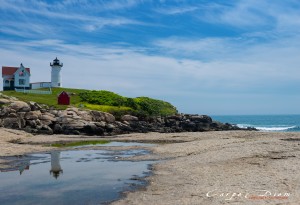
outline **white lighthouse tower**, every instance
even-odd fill
[[[62,66],[63,68],[63,63],[59,63],[61,62],[57,59],[57,56],[53,61],[53,63],[50,63],[51,69],[52,67],[51,74],[51,87],[62,87],[61,70]]]
[[[60,152],[58,151],[54,151],[52,152],[51,153],[51,167],[50,174],[51,174],[57,179],[59,177],[60,173],[63,173],[63,171],[60,164]]]

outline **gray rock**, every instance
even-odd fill
[[[77,113],[78,112],[71,111],[67,111],[67,115],[70,116],[78,116]]]
[[[100,127],[99,127],[92,123],[88,123],[88,124],[84,126],[83,131],[84,132],[89,135],[103,135],[104,131],[104,129]]]
[[[55,124],[53,128],[54,135],[55,134],[61,134],[63,131],[62,127],[58,124]]]
[[[11,113],[15,113],[17,112],[9,107],[5,107],[3,108],[2,108],[0,112],[0,116],[3,117],[7,116]]]
[[[210,117],[206,115],[193,115],[188,118],[192,121],[201,122],[208,123],[212,123],[212,121],[211,117]]]
[[[26,103],[22,101],[15,101],[13,102],[8,106],[12,109],[18,112],[27,112],[31,111],[31,110],[30,106]]]
[[[86,122],[81,120],[78,120],[76,121],[65,123],[62,124],[63,129],[66,129],[79,130],[83,129],[86,124],[87,124]]]
[[[49,113],[55,116],[58,116],[58,112],[60,111],[56,110],[53,110],[53,109],[49,111]]]
[[[91,111],[91,114],[93,121],[97,122],[104,121],[110,123],[111,123],[115,122],[115,118],[112,114],[104,112],[96,111]]]
[[[108,124],[106,125],[106,129],[108,132],[112,132],[116,127],[112,124]]]
[[[4,127],[9,128],[18,129],[22,128],[23,123],[21,119],[16,117],[9,117],[11,118],[7,118],[3,119],[3,123],[2,123]]]
[[[76,116],[79,110],[80,109],[76,108],[72,107],[73,108],[68,108],[66,109],[67,113],[68,111],[76,113]]]
[[[11,101],[7,99],[1,98],[0,99],[0,105],[5,105],[10,103]]]
[[[78,111],[77,113],[79,117],[83,120],[88,121],[93,121],[93,118],[90,112],[88,111]]]
[[[120,130],[128,132],[133,130],[132,129],[128,124],[127,124],[116,121],[115,123]]]
[[[38,127],[37,126],[37,124],[35,120],[27,120],[26,123],[29,127],[34,128]]]
[[[24,118],[27,112],[19,112],[17,113],[18,117],[23,118]]]
[[[19,116],[15,113],[9,113],[8,116],[9,117],[15,118]]]
[[[41,112],[39,111],[29,111],[31,112],[27,112],[24,117],[26,120],[36,120],[41,116]]]
[[[32,133],[37,133],[37,129],[34,129],[34,128],[30,126],[26,126],[24,129],[25,132]]]
[[[121,120],[124,121],[138,121],[139,120],[138,117],[130,115],[126,115],[122,116]]]
[[[105,118],[105,116],[103,112],[96,111],[92,110],[94,111],[91,111],[92,120],[96,122],[106,121]]]
[[[45,113],[39,116],[39,118],[40,120],[47,121],[55,122],[56,120],[55,116],[49,113]]]
[[[50,120],[40,120],[42,125],[47,125],[48,126],[52,124],[54,122]]]
[[[98,127],[105,128],[106,126],[106,122],[102,121],[100,122],[94,122],[94,124]]]
[[[41,126],[42,124],[40,120],[38,119],[35,121],[37,126]]]
[[[42,105],[41,107],[38,103],[30,101],[29,103],[28,103],[32,111],[42,110],[40,109],[42,109]]]
[[[52,135],[53,134],[53,130],[48,126],[47,125],[43,125],[38,127],[37,126],[37,131],[38,129],[37,133],[42,134]]]
[[[68,116],[60,116],[62,117],[57,117],[56,120],[58,123],[64,124],[73,123],[75,121],[72,117]]]

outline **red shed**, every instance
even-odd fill
[[[64,91],[62,92],[58,95],[58,104],[61,105],[70,105],[70,97],[68,93]]]

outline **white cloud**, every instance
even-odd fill
[[[150,25],[152,21],[142,22],[122,16],[99,17],[94,13],[132,8],[146,1],[97,1],[98,7],[85,0],[69,0],[53,5],[47,4],[42,1],[29,1],[29,6],[24,6],[28,1],[21,1],[16,5],[16,1],[3,0],[0,5],[0,9],[17,12],[23,20],[18,23],[13,17],[11,21],[0,21],[0,32],[6,34],[31,38],[37,40],[0,40],[0,60],[2,65],[18,66],[22,62],[25,66],[32,67],[32,81],[45,81],[50,80],[50,69],[49,64],[56,56],[64,63],[63,72],[64,86],[71,87],[94,89],[105,89],[129,96],[139,96],[144,95],[167,100],[178,106],[181,112],[218,113],[260,113],[264,111],[276,113],[276,109],[284,104],[289,106],[281,108],[281,112],[292,113],[300,113],[300,109],[290,101],[299,101],[300,82],[299,57],[300,48],[298,7],[287,6],[283,3],[271,1],[237,1],[231,5],[221,5],[216,3],[188,5],[181,1],[183,7],[161,7],[158,11],[169,15],[182,14],[193,16],[213,25],[230,26],[243,31],[234,36],[229,35],[216,37],[207,36],[201,37],[180,36],[171,29],[168,37],[158,39],[152,36],[148,38],[152,43],[143,42],[143,46],[130,42],[103,44],[96,42],[83,43],[79,41],[69,40],[66,31],[72,27],[70,33],[77,29],[86,32],[92,32],[109,26],[114,27],[126,25]],[[66,28],[58,29],[52,32],[55,26],[44,22],[46,18],[63,23]],[[273,101],[279,102],[273,108],[268,108]],[[89,13],[83,12],[89,10],[92,5],[96,7]],[[30,16],[34,14],[35,18],[31,20]],[[143,34],[148,35],[146,28]],[[193,26],[200,22],[194,21]],[[75,12],[81,8],[81,12]],[[115,31],[114,35],[120,35]]]
[[[50,71],[49,62],[57,56],[64,63],[63,72],[64,87],[72,87],[94,89],[104,89],[111,90],[120,94],[134,97],[144,95],[167,100],[178,106],[181,112],[186,112],[215,113],[214,100],[224,101],[224,108],[229,109],[225,99],[237,100],[242,97],[244,104],[240,104],[240,109],[246,109],[248,105],[245,100],[250,98],[245,96],[255,96],[254,101],[260,99],[264,95],[269,95],[276,100],[276,94],[271,96],[271,94],[287,87],[299,84],[300,74],[298,67],[300,61],[297,55],[299,51],[298,39],[289,39],[290,43],[284,42],[278,42],[274,44],[256,45],[250,47],[233,58],[227,59],[220,55],[218,59],[212,59],[208,61],[196,60],[183,58],[179,60],[176,58],[159,55],[150,55],[138,48],[110,47],[93,46],[89,44],[81,45],[68,44],[59,40],[53,40],[35,41],[17,44],[13,42],[0,42],[3,46],[0,50],[0,60],[3,65],[18,66],[22,61],[25,66],[32,67],[32,81],[45,81],[50,80]],[[42,48],[50,46],[56,49],[45,51],[37,51],[38,46]],[[285,98],[291,100],[298,90],[290,90],[290,95]],[[212,45],[208,44],[200,48],[205,52],[205,46],[212,47],[216,44],[213,41]],[[265,107],[267,102],[260,102],[260,108]],[[179,46],[179,50],[183,48],[182,52],[186,52],[188,48]],[[177,40],[177,44],[185,44],[185,42]],[[198,106],[203,104],[205,110]],[[218,113],[226,113],[224,109]],[[233,52],[229,48],[227,52]],[[235,52],[230,54],[234,56]],[[213,101],[207,104],[209,100]]]
[[[13,11],[18,13],[12,17],[14,18],[13,23],[12,22],[11,17],[5,20],[0,21],[1,28],[1,32],[18,36],[29,37],[40,37],[40,34],[47,38],[62,36],[63,33],[67,33],[71,30],[78,30],[91,32],[97,30],[99,30],[105,27],[112,27],[128,25],[145,25],[144,23],[133,19],[129,19],[125,17],[115,15],[111,17],[102,17],[89,10],[84,9],[84,5],[93,8],[95,11],[98,8],[104,8],[100,5],[88,4],[88,2],[82,1],[68,1],[61,4],[50,5],[44,2],[36,1],[17,1],[19,2],[3,0],[0,5],[0,10],[4,11],[4,13]],[[122,6],[126,7],[132,5],[136,1],[124,1],[125,5]],[[112,5],[110,7],[116,6],[117,2],[111,2],[104,5]],[[56,21],[64,21],[64,28],[59,26],[60,24]],[[2,18],[6,18],[6,14],[3,14]],[[36,18],[36,15],[45,19]],[[80,12],[76,11],[81,8]],[[77,5],[74,7],[69,5]]]
[[[155,11],[161,14],[172,15],[182,14],[192,12],[197,10],[198,8],[199,7],[191,6],[181,6],[177,7],[163,7],[155,9]]]
[[[253,29],[257,32],[261,30],[265,32],[271,31],[275,32],[281,32],[286,35],[286,32],[293,34],[300,31],[299,27],[300,21],[299,22],[300,15],[299,10],[300,6],[299,1],[290,0],[284,1],[278,1],[268,0],[264,1],[258,0],[241,0],[233,3],[227,2],[225,4],[209,3],[205,5],[199,6],[198,19],[204,21],[211,23],[221,24],[228,25],[235,27],[242,28],[247,31]]]

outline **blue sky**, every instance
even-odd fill
[[[110,90],[125,96],[148,96],[168,101],[175,105],[180,112],[206,114],[300,114],[300,108],[300,4],[299,0],[234,0],[230,1],[194,0],[79,0],[50,1],[28,0],[1,0],[0,5],[1,16],[0,21],[0,65],[18,66],[21,62],[32,69],[32,82],[50,80],[50,69],[49,64],[56,56],[64,63],[63,72],[63,83],[64,87]]]

